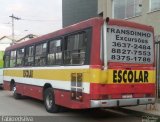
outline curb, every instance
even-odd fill
[[[139,117],[139,116],[143,117],[141,116],[150,116],[160,118],[160,115],[150,114],[152,113],[147,113],[140,111],[133,110],[125,108],[118,108],[118,110],[123,111],[123,112],[132,114]]]

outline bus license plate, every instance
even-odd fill
[[[123,97],[121,98],[126,99],[133,98],[132,94],[126,94],[121,96]]]

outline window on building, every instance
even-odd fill
[[[10,66],[10,52],[8,51],[6,52],[5,53],[5,68],[11,67]]]
[[[35,66],[42,66],[46,65],[46,59],[47,47],[47,43],[43,43],[43,44],[36,45],[36,46],[35,50],[36,48],[35,53]]]
[[[24,65],[24,48],[20,49],[18,49],[17,52],[17,62],[16,66],[19,66],[17,67],[22,66]]]
[[[25,66],[33,66],[34,64],[34,46],[29,46],[27,47],[26,48],[25,61]]]
[[[16,51],[11,51],[10,62],[10,67],[15,67],[16,65]]]
[[[85,33],[81,33],[73,35],[72,35],[65,38],[66,42],[65,40],[66,43],[65,44],[64,59],[64,64],[74,64],[83,65],[85,61],[85,57],[87,42],[87,34]]]
[[[160,0],[150,0],[150,11],[153,11],[160,10]]]
[[[142,11],[142,0],[122,0],[124,1],[120,0],[113,0],[113,16],[114,18],[118,18],[123,19],[137,16],[141,15]]]
[[[61,40],[54,40],[49,42],[49,46],[48,61],[48,65],[60,65],[62,60],[62,53]]]

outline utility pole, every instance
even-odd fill
[[[15,41],[14,34],[15,36],[14,31],[14,20],[20,20],[21,18],[16,17],[12,14],[12,15],[8,17],[11,17],[12,21],[12,46],[15,42]]]

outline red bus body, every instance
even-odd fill
[[[152,82],[146,83],[128,83],[122,82],[124,83],[103,83],[100,81],[89,81],[89,93],[82,93],[82,100],[71,100],[71,91],[56,88],[54,89],[55,101],[56,104],[62,106],[75,109],[80,109],[100,107],[113,107],[126,106],[144,104],[155,103],[155,75]],[[89,70],[95,70],[99,72],[99,77],[103,77],[100,73],[104,71],[104,61],[101,60],[101,35],[102,27],[105,22],[105,20],[101,18],[93,18],[65,28],[55,32],[36,38],[30,40],[22,43],[16,44],[6,49],[8,51],[20,48],[27,45],[31,45],[35,43],[53,38],[58,37],[82,30],[87,28],[91,28],[90,52],[90,61],[88,67]],[[112,71],[116,70],[131,71],[151,71],[155,72],[155,61],[151,64],[126,63],[118,62],[108,62],[108,69]],[[16,83],[16,88],[17,92],[23,95],[32,97],[43,101],[43,94],[45,86],[38,86],[30,84]],[[132,28],[148,31],[154,34],[154,31],[152,27],[123,20],[113,20],[111,19],[108,24],[108,25],[112,26],[113,25]],[[10,90],[11,81],[4,80],[4,87],[6,90]],[[118,79],[118,74],[115,73],[115,75]],[[125,98],[121,97],[126,94]],[[132,95],[130,99],[130,95]],[[109,77],[111,76],[106,76]],[[106,81],[109,82],[111,81]]]

